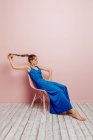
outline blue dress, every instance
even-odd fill
[[[63,112],[66,111],[67,111],[73,108],[70,102],[70,97],[69,99],[68,91],[66,85],[61,84],[56,82],[45,80],[42,75],[41,68],[40,70],[39,66],[35,66],[38,68],[37,70],[31,67],[30,71],[27,73],[29,74],[31,78],[34,82],[37,88],[41,89],[46,90],[47,93],[49,97],[50,101],[50,113],[54,114],[58,114]]]

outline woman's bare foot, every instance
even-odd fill
[[[81,121],[85,121],[86,119],[86,118],[81,116],[77,114],[68,114],[71,116],[74,118],[75,118]]]
[[[72,116],[72,117],[77,119],[81,121],[85,121],[86,119],[86,118],[82,116],[77,112],[73,109],[66,111],[62,113],[59,113],[63,115],[68,115]]]
[[[77,119],[81,121],[85,121],[86,119],[86,118],[82,116],[77,112],[73,109],[72,109],[68,111],[70,116],[72,116],[72,117]]]

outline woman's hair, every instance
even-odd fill
[[[29,54],[31,55],[27,54],[21,54],[23,55],[17,54],[12,54],[12,55],[24,57],[28,57],[28,61],[30,62],[30,60],[34,60],[35,57],[38,57],[34,54]]]

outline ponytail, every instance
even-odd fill
[[[21,54],[23,55],[18,54],[14,54],[12,55],[24,57],[29,57],[29,54]]]
[[[29,63],[31,59],[32,60],[37,56],[34,54],[29,54],[31,55],[27,54],[21,54],[23,55],[17,54],[11,54],[13,55],[23,57],[28,57],[28,59]]]

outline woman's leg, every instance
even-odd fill
[[[70,100],[68,90],[66,85],[58,83],[53,81],[53,85],[54,84],[60,88],[62,90],[63,90],[65,95],[69,101],[70,103]]]

